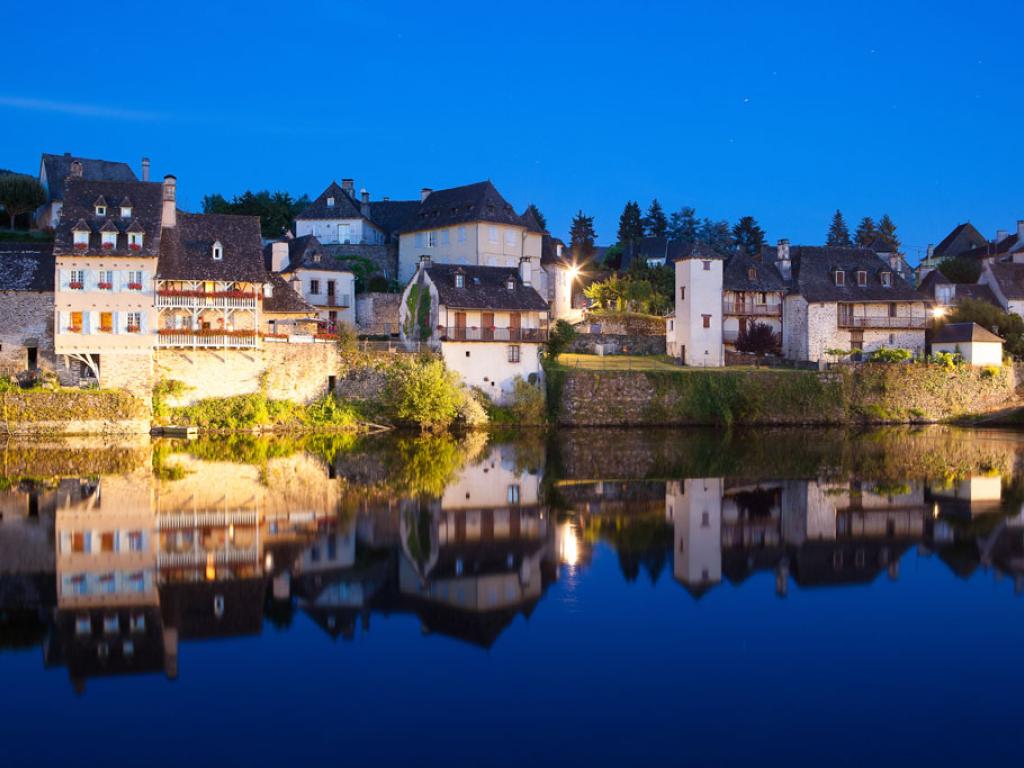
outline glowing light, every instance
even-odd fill
[[[571,566],[577,565],[579,558],[579,540],[575,526],[571,523],[565,523],[560,526],[560,533],[559,554],[561,562]]]
[[[936,306],[932,310],[932,317],[936,319],[940,319],[945,316],[947,311],[945,307]]]
[[[572,264],[568,270],[569,278],[570,282],[576,280],[580,272],[580,267],[576,264]]]

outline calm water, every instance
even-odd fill
[[[0,765],[330,765],[717,764],[968,764],[1021,761],[1024,706],[1024,434],[936,429],[863,433],[791,430],[724,434],[695,431],[574,431],[549,439],[206,440],[190,443],[10,443],[0,455]]]

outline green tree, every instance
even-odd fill
[[[547,231],[547,225],[546,218],[535,204],[531,203],[527,206],[527,212],[531,212],[543,230]]]
[[[560,319],[556,321],[550,331],[546,345],[546,357],[554,362],[569,346],[575,337],[576,332],[573,326],[565,320]]]
[[[221,194],[213,194],[205,196],[202,203],[203,213],[217,213],[259,216],[263,237],[276,238],[292,228],[295,216],[309,205],[309,199],[305,195],[297,200],[293,199],[289,193],[278,191],[272,193],[267,190],[254,192],[248,190],[228,201]]]
[[[1005,342],[1003,350],[1017,359],[1024,358],[1024,318],[1017,314],[1005,312],[1000,308],[982,300],[966,299],[959,302],[953,312],[948,318],[948,322],[973,322],[1002,337]]]
[[[900,242],[896,232],[896,226],[889,215],[885,212],[879,222],[877,232],[878,236],[889,246],[895,251],[899,252]]]
[[[415,425],[424,431],[440,431],[448,428],[458,415],[463,402],[463,397],[455,374],[447,369],[441,360],[431,358],[423,359],[411,359],[398,361],[388,371],[384,394],[384,404],[389,415],[399,423]]]
[[[945,259],[937,265],[937,269],[948,279],[954,283],[976,283],[982,272],[981,264],[975,259],[967,257],[955,257]]]
[[[720,252],[724,252],[728,250],[732,244],[732,237],[728,223],[723,220],[716,221],[709,218],[704,218],[701,222],[697,235],[697,240],[715,250]]]
[[[764,323],[756,323],[748,329],[745,325],[741,326],[735,345],[738,351],[762,354],[775,352],[779,345],[779,337],[771,327]]]
[[[852,244],[848,227],[841,210],[837,209],[834,214],[827,233],[826,245],[836,247],[848,247]]]
[[[36,178],[27,175],[10,173],[0,176],[0,202],[8,216],[11,230],[15,229],[15,218],[19,215],[32,212],[46,201],[45,192]]]
[[[670,215],[667,233],[671,239],[689,242],[697,241],[700,227],[700,222],[693,207],[684,207]]]
[[[592,216],[586,216],[580,209],[577,214],[573,217],[570,232],[570,246],[577,263],[591,259],[595,252],[596,232],[594,228],[594,220]]]
[[[667,230],[668,224],[667,218],[661,205],[657,198],[653,198],[646,215],[643,220],[643,226],[646,235],[652,237],[661,237],[665,236]]]
[[[732,239],[736,249],[742,249],[745,253],[753,255],[759,253],[765,242],[765,233],[752,216],[743,216],[732,228]]]
[[[643,238],[644,234],[644,225],[640,207],[636,201],[627,201],[619,218],[618,235],[618,243],[624,247],[628,247],[632,243]]]
[[[857,228],[855,235],[855,242],[857,246],[862,247],[868,246],[874,241],[878,234],[874,220],[870,216],[866,216],[861,221]]]

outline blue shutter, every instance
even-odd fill
[[[66,291],[70,290],[70,272],[66,269],[59,269],[59,289],[62,291]]]

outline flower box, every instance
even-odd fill
[[[133,243],[129,244],[129,249],[133,251],[140,251],[141,249],[141,244],[137,243]]]
[[[80,333],[82,329],[81,330],[81,326],[69,326],[66,330],[66,332],[71,333]]]
[[[68,287],[72,290],[83,290],[83,283],[79,282],[71,282]]]
[[[106,282],[100,282],[97,287],[101,290],[112,290],[113,286],[112,283]]]
[[[126,333],[141,333],[141,327],[139,326],[130,325],[126,327]]]
[[[101,247],[105,250],[112,250],[114,247],[114,243],[108,242],[104,242]]]
[[[77,250],[87,250],[88,246],[88,242],[79,242],[74,244],[74,248]]]
[[[142,291],[142,284],[136,282],[134,283],[127,283],[127,289],[129,290]]]

